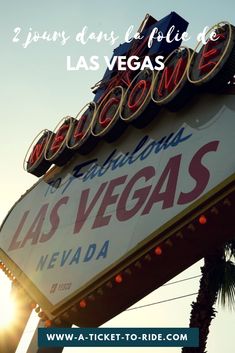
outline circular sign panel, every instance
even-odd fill
[[[189,64],[192,51],[188,48],[182,47],[175,50],[168,56],[164,62],[165,66],[164,70],[159,71],[154,81],[152,92],[152,98],[155,103],[159,105],[165,105],[172,110],[178,110],[187,100],[192,93],[193,89],[193,85],[188,82],[187,75],[187,69]]]
[[[44,175],[47,170],[48,170],[52,163],[49,161],[45,159],[44,154],[47,144],[49,140],[54,134],[50,131],[46,129],[44,129],[37,135],[31,144],[28,150],[24,159],[24,169],[28,172],[38,177]]]
[[[206,35],[208,39],[206,45],[199,42],[190,61],[194,61],[192,70],[187,73],[190,82],[196,85],[209,84],[213,90],[219,90],[225,86],[234,74],[235,68],[235,52],[234,48],[235,32],[235,28],[227,22],[222,22],[209,29]],[[198,51],[198,54],[195,52]]]
[[[93,122],[92,130],[92,134],[96,137],[103,137],[109,142],[113,141],[119,137],[126,127],[126,124],[119,118],[120,112],[120,108],[122,104],[123,99],[124,91],[123,87],[119,86],[115,86],[109,93],[104,96],[97,109]]]
[[[151,121],[158,111],[158,107],[151,101],[151,88],[154,77],[153,71],[147,69],[137,74],[131,83],[126,91],[124,96],[122,109],[121,114],[121,118],[126,122],[132,122],[136,127],[141,128],[145,126]]]
[[[78,114],[77,113],[76,119],[73,120],[71,128],[67,135],[67,139],[66,144],[68,148],[74,150],[79,151],[79,153],[84,154],[89,153],[95,146],[98,141],[98,139],[94,137],[91,133],[91,128],[94,116],[96,109],[96,102],[90,102],[84,106]]]
[[[66,138],[70,131],[73,123],[74,119],[70,117],[66,117],[62,119],[62,120],[55,129],[54,133],[50,138],[47,145],[45,153],[45,159],[50,162],[60,166],[64,165],[72,156],[74,152],[66,146]]]

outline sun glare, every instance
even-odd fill
[[[11,298],[10,294],[11,288],[10,281],[6,277],[4,274],[0,273],[0,328],[6,328],[13,321],[14,311],[14,302]]]

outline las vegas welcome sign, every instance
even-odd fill
[[[45,130],[38,136],[27,153],[25,164],[26,170],[41,178],[14,205],[3,222],[0,235],[0,258],[33,300],[40,305],[46,316],[55,322],[61,318],[81,326],[95,326],[101,324],[120,312],[201,258],[214,246],[222,243],[231,237],[231,232],[226,230],[225,219],[229,218],[233,211],[235,159],[234,151],[235,131],[235,108],[233,88],[228,82],[232,80],[235,68],[234,27],[225,22],[213,27],[216,40],[208,39],[206,44],[199,43],[197,51],[183,47],[168,47],[164,42],[158,43],[146,52],[146,44],[136,46],[135,42],[118,47],[118,55],[122,52],[143,56],[164,53],[164,69],[156,72],[147,69],[137,72],[108,72],[108,78],[97,88],[94,101],[87,104],[76,117],[65,117],[53,131]],[[157,25],[165,34],[173,24],[182,32],[187,29],[187,22],[174,12],[157,23],[151,16],[143,31],[144,41]],[[223,93],[214,92],[222,89]]]

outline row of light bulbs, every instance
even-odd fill
[[[44,323],[45,327],[50,327],[54,325],[60,325],[63,319],[68,319],[69,315],[68,310],[60,316],[62,317],[55,318],[53,321],[49,319],[45,313],[37,303],[29,297],[29,302],[30,308],[36,312],[38,316]],[[0,263],[0,268],[11,281],[19,286],[19,290],[22,290],[27,297],[28,295],[20,285],[11,271],[1,260]],[[132,272],[130,268],[127,268],[121,273],[116,274],[112,281],[109,281],[106,283],[107,287],[112,288],[114,281],[118,285],[124,281],[124,277],[123,274],[131,274]],[[94,301],[95,299],[95,294],[90,294],[87,299],[81,299],[78,306],[73,306],[70,310],[76,312],[80,309],[86,309],[89,300]],[[160,257],[163,253],[163,248],[160,246],[156,246],[154,249],[153,254]],[[200,215],[198,218],[198,223],[202,225],[207,224],[207,219],[205,215]],[[145,260],[151,261],[152,257],[149,253],[144,256]],[[137,269],[142,267],[141,261],[136,261],[135,266]],[[102,295],[103,293],[102,287],[97,290],[97,294]],[[171,240],[167,240],[165,243],[170,246],[172,246]]]

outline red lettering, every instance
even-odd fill
[[[150,212],[155,202],[163,201],[162,209],[173,207],[175,195],[179,171],[181,159],[181,154],[176,156],[170,159],[161,176],[146,205],[141,215],[147,214]],[[165,191],[161,192],[162,186],[166,183]]]
[[[27,218],[29,213],[29,210],[27,210],[24,214],[17,228],[10,245],[8,249],[9,251],[18,249],[20,246],[20,241],[17,240]]]
[[[111,97],[104,105],[100,112],[99,117],[99,122],[102,127],[104,127],[108,126],[111,121],[116,113],[116,110],[119,104],[120,101],[121,100],[113,97]],[[110,110],[112,115],[107,115],[110,114]],[[115,110],[114,112],[113,114],[113,110]]]
[[[161,78],[157,88],[158,96],[161,97],[165,95],[165,91],[167,90],[168,94],[173,91],[173,90],[180,80],[182,76],[186,66],[187,62],[188,61],[182,58],[181,58],[179,59],[178,59],[175,65],[167,66],[165,67],[161,76]]]
[[[127,87],[131,84],[131,76],[130,78],[131,72],[129,71],[125,72],[119,72],[112,78],[111,78],[107,87],[104,92],[98,100],[98,103],[100,103],[104,98],[114,87],[119,86],[123,84]]]
[[[78,121],[77,121],[75,130],[74,131],[74,136],[75,140],[79,140],[79,139],[83,138],[84,134],[83,130],[87,119],[88,115],[83,115],[83,117],[82,115]]]
[[[39,238],[42,228],[43,223],[46,215],[49,204],[47,203],[42,206],[31,226],[25,237],[20,246],[21,248],[25,246],[26,242],[31,239],[31,244],[34,245],[38,243]]]
[[[127,177],[127,175],[111,180],[110,182],[107,189],[99,209],[92,227],[92,229],[104,226],[109,224],[111,217],[111,215],[105,216],[105,212],[107,207],[110,205],[114,204],[117,200],[119,194],[113,194],[114,189],[118,186],[124,183]]]
[[[44,138],[41,143],[37,143],[33,148],[33,150],[30,155],[28,162],[31,166],[32,165],[41,157],[43,150],[43,149],[45,145],[46,139]]]
[[[220,43],[220,42],[225,40],[225,36],[222,34],[218,34],[217,37],[218,39],[215,41],[209,40],[207,44],[205,45],[204,46],[201,54],[199,53],[201,56],[198,66],[198,68],[200,71],[200,75],[205,74],[211,71],[218,61],[218,59],[213,61],[212,59],[216,59],[222,50],[214,47]]]
[[[146,199],[150,191],[152,186],[147,186],[142,188],[135,191],[131,199],[132,200],[137,200],[136,204],[130,209],[128,211],[127,208],[128,199],[132,190],[136,183],[139,179],[144,178],[145,182],[155,176],[155,168],[150,166],[145,168],[144,168],[135,174],[128,183],[123,192],[119,200],[116,215],[118,220],[121,221],[125,221],[131,218],[139,211]]]
[[[77,217],[76,219],[73,233],[75,234],[80,232],[81,229],[86,221],[92,210],[95,206],[107,184],[107,182],[101,184],[99,188],[94,197],[90,203],[91,204],[87,206],[88,198],[90,189],[83,190],[81,194],[80,201],[77,213]]]
[[[60,218],[59,217],[58,212],[61,206],[67,204],[69,197],[64,197],[58,201],[54,206],[51,212],[50,217],[51,228],[49,232],[48,233],[44,233],[41,235],[40,242],[45,242],[49,240],[55,233],[58,228],[60,222]]]
[[[70,124],[63,124],[58,130],[55,135],[53,139],[53,141],[50,147],[50,150],[54,152],[58,151],[62,144],[64,140],[68,130],[70,126]]]
[[[103,99],[108,92],[116,86],[123,85],[128,87],[131,83],[132,79],[131,80],[132,75],[132,71],[128,70],[124,72],[118,72],[117,68],[116,67],[117,74],[113,77],[111,78],[103,95],[99,98],[98,103]],[[145,57],[144,52],[147,50],[148,46],[146,45],[149,39],[149,36],[146,36],[139,44],[139,41],[134,41],[132,46],[128,53],[127,57],[136,56],[142,57],[143,58]]]
[[[71,119],[70,124],[71,127],[66,135],[66,145],[68,149],[76,150],[79,149],[84,152],[84,147],[87,154],[91,150],[92,150],[95,144],[93,140],[94,136],[91,136],[91,126],[93,119],[94,113],[96,109],[96,105],[95,102],[90,102],[85,105],[77,115],[75,119]]]
[[[192,178],[196,181],[196,185],[193,190],[187,193],[181,192],[180,196],[179,194],[178,204],[185,204],[191,202],[201,195],[201,194],[205,189],[209,181],[210,175],[209,171],[202,163],[202,158],[209,152],[216,151],[218,147],[219,143],[219,141],[212,141],[201,148],[199,149],[192,159],[189,166],[189,173]]]
[[[148,83],[148,87],[147,86],[147,81],[145,80],[140,80],[140,81],[136,83],[136,84],[133,88],[129,96],[128,103],[127,101],[128,107],[132,110],[136,110],[141,104],[146,96],[146,92],[148,95],[147,87],[148,89],[149,87],[149,81]]]

